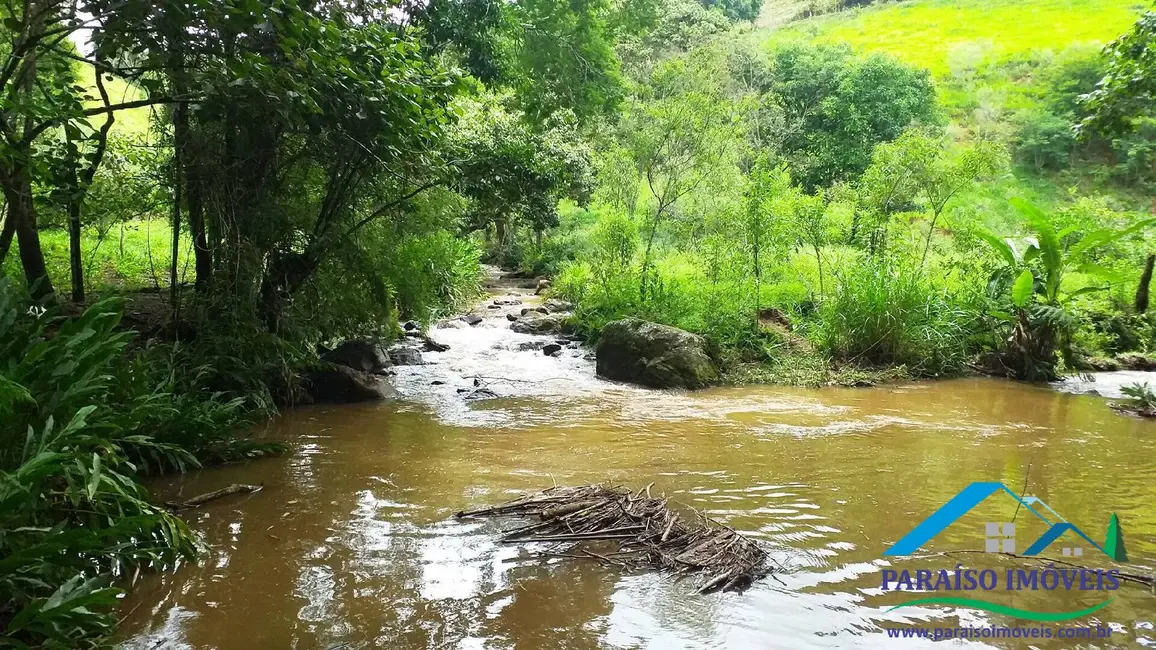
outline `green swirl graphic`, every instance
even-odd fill
[[[1068,612],[1037,612],[974,599],[955,597],[932,597],[915,600],[892,607],[885,611],[890,612],[900,608],[912,606],[937,604],[952,605],[982,610],[1013,617],[1037,621],[1049,622],[1064,621],[1088,615],[1097,611],[1108,605],[1114,599],[1110,599],[1086,609]]]

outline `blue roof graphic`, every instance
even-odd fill
[[[1048,530],[1024,552],[1025,557],[1037,555],[1068,531],[1072,531],[1103,553],[1103,548],[1075,526],[1067,521],[1037,497],[1021,497],[999,482],[974,482],[966,487],[887,550],[883,556],[899,556],[910,555],[991,495],[1001,491],[1005,492],[1025,508],[1049,526]],[[1044,509],[1058,520],[1055,524],[1039,511]]]

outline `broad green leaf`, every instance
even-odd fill
[[[1032,295],[1034,284],[1034,276],[1030,270],[1024,270],[1016,279],[1012,287],[1012,302],[1018,307],[1022,307],[1026,306]]]
[[[983,229],[978,229],[975,234],[988,244],[1008,265],[1013,267],[1017,265],[1017,257],[1013,248],[1008,242]]]

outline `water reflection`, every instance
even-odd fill
[[[888,645],[884,626],[1000,622],[999,618],[968,610],[914,608],[885,612],[903,596],[879,591],[883,550],[970,480],[999,480],[1028,489],[1081,527],[1102,531],[1110,507],[1124,521],[1130,558],[1140,567],[1156,564],[1155,462],[1149,451],[1156,424],[1114,415],[1099,399],[986,380],[963,380],[895,389],[799,391],[776,389],[718,389],[694,395],[650,393],[644,405],[629,391],[608,390],[595,399],[522,398],[474,406],[478,412],[506,411],[517,424],[495,428],[487,418],[447,425],[436,407],[407,404],[295,411],[272,426],[296,442],[290,455],[198,472],[157,487],[164,493],[196,494],[233,482],[264,482],[267,489],[195,512],[192,523],[213,547],[205,561],[171,575],[150,577],[126,603],[129,648],[334,648],[338,647],[461,648],[767,648],[868,647]],[[574,561],[530,559],[522,549],[495,543],[503,522],[455,521],[452,512],[551,483],[610,481],[654,487],[774,546],[773,559],[785,569],[742,595],[695,596],[691,584]],[[1156,598],[1141,589],[1125,589],[1099,620],[1117,626],[1124,644],[1149,642]],[[992,502],[936,539],[937,549],[976,548],[983,522],[1009,519],[1011,504]],[[1017,606],[1056,610],[1084,604],[1076,594],[1016,594]],[[903,561],[908,568],[952,566],[958,560],[933,557]]]

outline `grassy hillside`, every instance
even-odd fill
[[[862,52],[881,52],[932,71],[941,102],[957,138],[966,139],[976,132],[1014,144],[1019,116],[1043,106],[1049,76],[1062,61],[1094,56],[1104,45],[1126,31],[1151,3],[1134,0],[912,0],[905,2],[881,2],[865,7],[822,15],[756,30],[751,36],[768,45],[801,40],[823,43],[845,43]],[[1152,200],[1146,191],[1114,182],[1102,167],[1085,165],[1054,172],[1018,167],[1002,179],[973,188],[960,204],[998,230],[1017,217],[1007,203],[1008,196],[1021,196],[1046,206],[1063,204],[1074,195],[1100,195],[1120,207],[1143,209]],[[797,0],[768,0],[761,23],[773,26],[774,18],[799,10]]]
[[[796,38],[813,38],[821,42],[844,42],[864,51],[889,53],[909,63],[928,68],[939,78],[946,78],[970,59],[979,57],[996,62],[1029,52],[1056,51],[1079,45],[1103,45],[1127,29],[1147,4],[1133,0],[919,0],[910,2],[882,3],[855,10],[849,10],[796,22],[785,28],[766,33],[769,39]]]

